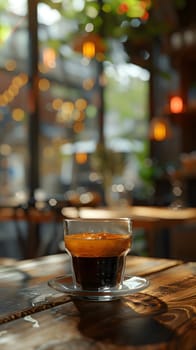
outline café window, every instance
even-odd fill
[[[31,60],[29,48],[32,44],[29,40],[28,12],[31,8],[28,1],[22,0],[14,1],[8,0],[1,3],[0,18],[0,73],[1,77],[0,104],[0,179],[1,197],[15,196],[17,192],[23,192],[28,195],[29,187],[29,164],[32,156],[38,158],[39,176],[38,187],[42,188],[48,196],[53,195],[60,195],[74,186],[92,186],[92,178],[90,158],[100,140],[100,104],[104,102],[103,117],[104,121],[103,130],[106,146],[115,150],[126,154],[127,164],[125,175],[127,184],[131,185],[138,180],[138,160],[141,154],[148,154],[148,143],[147,139],[148,117],[149,74],[147,70],[127,62],[127,58],[121,44],[112,42],[111,46],[117,45],[117,50],[113,49],[112,59],[105,58],[102,62],[102,71],[100,75],[100,62],[94,58],[84,57],[84,53],[73,46],[72,35],[77,33],[79,17],[75,16],[66,16],[66,11],[60,11],[54,6],[39,1],[37,7],[37,17],[38,59],[38,116],[39,126],[38,133],[39,151],[35,155],[33,148],[29,149],[29,121],[31,112],[30,83],[30,64]],[[93,54],[92,47],[86,47],[85,55]]]
[[[26,191],[26,169],[28,166],[28,154],[27,150],[28,136],[27,132],[28,126],[28,74],[27,70],[28,54],[27,12],[26,1],[1,1],[0,16],[0,79],[1,83],[0,90],[0,187],[1,199],[12,196],[19,189]]]

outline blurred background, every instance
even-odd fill
[[[196,63],[196,35],[195,16],[196,4],[194,0],[85,0],[50,0],[42,1],[20,0],[1,0],[0,5],[0,202],[1,208],[21,209],[26,215],[31,207],[42,213],[52,210],[58,216],[63,207],[76,207],[87,206],[98,207],[115,205],[171,207],[175,208],[196,207]],[[15,212],[9,217],[0,211],[0,256],[24,258],[19,244],[25,241],[28,229],[26,216],[20,221],[15,220]],[[39,222],[39,235],[45,248],[40,248],[39,255],[61,252],[60,243],[62,236],[62,221],[59,222]],[[145,236],[140,229],[136,253],[145,254]],[[189,228],[191,240],[195,237],[195,226]],[[183,257],[194,259],[189,250]],[[49,240],[55,236],[55,243]]]

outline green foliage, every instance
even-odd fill
[[[141,101],[145,100],[147,85],[145,84],[141,84],[141,80],[136,78],[132,79],[132,81],[125,85],[121,84],[117,84],[116,80],[111,77],[107,83],[107,88],[105,91],[105,99],[106,109],[111,111],[113,110],[119,112],[122,120],[125,119],[130,118],[134,120],[144,120],[143,110],[136,110],[136,106],[143,108],[143,103]]]
[[[102,144],[98,144],[96,150],[91,156],[91,164],[93,169],[97,172],[98,172],[104,179],[105,175],[110,174],[111,176],[122,175],[125,167],[126,163],[125,155],[122,154],[118,152],[113,151],[113,150],[106,147]]]
[[[102,0],[102,4],[97,0],[84,1],[84,6],[80,9],[76,9],[72,0],[66,0],[66,2],[54,2],[51,0],[40,0],[44,3],[60,12],[66,19],[71,19],[76,21],[78,25],[78,30],[76,34],[85,32],[85,27],[87,23],[92,23],[94,27],[93,32],[97,33],[105,39],[109,39],[114,38],[119,39],[125,37],[134,42],[138,40],[150,40],[158,35],[165,33],[171,29],[168,26],[167,21],[161,21],[151,14],[154,8],[156,8],[157,4],[155,0],[151,0],[151,6],[146,8],[150,14],[148,20],[141,19],[140,25],[135,28],[132,25],[131,18],[139,17],[139,13],[138,9],[143,7],[141,6],[142,1],[137,0]],[[172,0],[173,6],[181,9],[185,6],[186,2],[185,0]],[[119,6],[126,5],[128,10],[123,12],[119,11]]]
[[[143,182],[146,186],[151,186],[153,182],[154,178],[154,169],[152,161],[148,158],[149,154],[149,144],[146,140],[146,143],[144,143],[144,147],[145,145],[143,152],[138,152],[137,154],[137,158],[139,166],[139,174],[138,172],[139,177]]]

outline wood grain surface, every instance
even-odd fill
[[[5,266],[6,279],[1,277],[3,270],[1,267],[0,280],[0,298],[1,302],[0,311],[0,324],[35,312],[44,309],[63,303],[70,298],[65,295],[60,293],[59,293],[47,286],[48,280],[59,275],[70,274],[70,264],[69,257],[65,254],[60,254],[58,255],[52,256],[28,260],[20,261],[13,266],[10,266],[10,270]],[[163,259],[152,259],[140,257],[128,256],[127,259],[126,270],[126,274],[142,276],[149,275],[157,271],[164,270],[170,267],[181,263],[180,261]]]
[[[5,322],[6,313],[4,309],[4,322],[0,327],[0,344],[1,350],[19,349],[40,350],[122,350],[143,349],[196,350],[196,280],[195,275],[196,263],[185,263],[163,259],[153,259],[134,257],[129,256],[127,262],[127,272],[147,276],[150,281],[150,286],[143,291],[112,302],[90,302],[73,299],[67,296],[56,295],[57,301],[47,305],[41,298],[48,288],[45,281],[40,284],[33,284],[33,278],[36,282],[36,268],[34,263],[34,276],[31,280],[31,284],[18,289],[20,298],[14,296],[13,286],[7,292],[7,300],[10,300],[10,318]],[[31,304],[33,295],[37,300],[36,310]],[[14,314],[17,308],[18,316]],[[56,293],[51,289],[50,294]],[[15,308],[13,308],[13,301],[15,301]]]

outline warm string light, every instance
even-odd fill
[[[0,107],[8,105],[10,103],[18,96],[20,89],[26,85],[28,81],[28,77],[27,74],[23,73],[21,73],[13,78],[8,88],[1,94],[0,95]]]
[[[23,109],[19,108],[15,108],[14,110],[13,108],[12,115],[13,120],[17,121],[15,122],[20,122],[24,120],[25,116],[25,111]]]
[[[57,111],[56,118],[57,122],[62,124],[67,123],[72,123],[73,125],[73,130],[75,133],[79,133],[83,131],[84,129],[84,124],[86,108],[87,108],[88,104],[86,100],[82,98],[78,98],[74,103],[71,101],[64,101],[60,99],[54,99],[52,103],[52,105],[53,109]]]
[[[19,95],[20,89],[24,87],[28,82],[28,75],[25,73],[21,73],[15,76],[14,76],[10,84],[4,92],[0,94],[0,107],[6,106],[10,103]],[[39,81],[38,88],[42,91],[47,91],[50,87],[50,83],[48,79],[40,79]],[[16,67],[16,62],[13,60],[9,60],[5,63],[5,67],[7,71],[13,71]]]
[[[19,75],[15,76],[12,80],[10,84],[4,92],[0,94],[0,107],[6,106],[7,105],[13,101],[19,94],[21,88],[22,88],[26,85],[28,81],[28,77],[26,73],[20,73]],[[50,87],[50,83],[48,79],[41,79],[39,80],[39,84],[38,86],[41,91],[47,91]]]
[[[85,164],[87,161],[87,157],[88,159],[87,153],[79,153],[79,152],[75,154],[75,159],[78,164]]]
[[[39,80],[38,86],[39,90],[43,91],[44,92],[49,90],[50,86],[50,81],[48,79],[44,78],[43,78]]]
[[[56,53],[54,49],[52,48],[44,48],[42,56],[43,58],[43,62],[45,66],[51,69],[55,68],[56,66]]]

